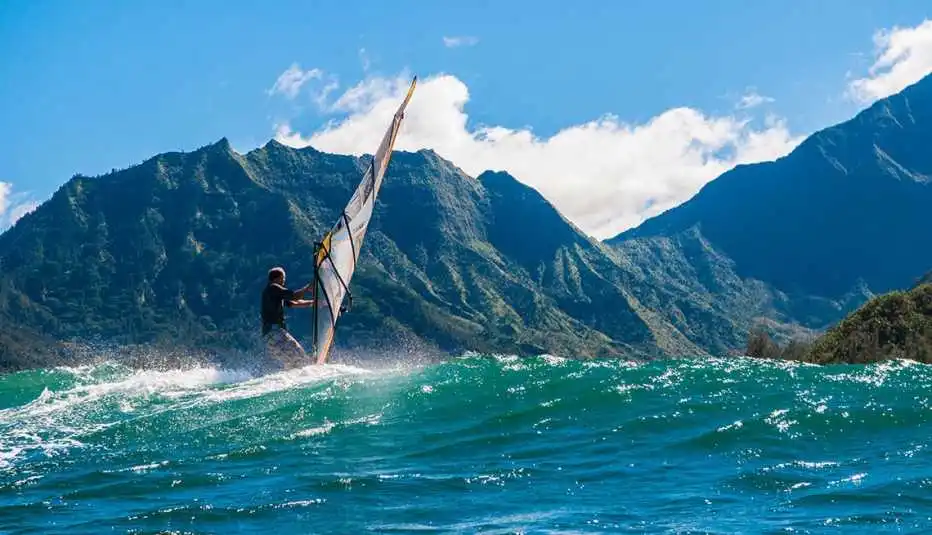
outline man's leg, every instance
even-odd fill
[[[269,335],[269,347],[271,355],[283,365],[287,369],[298,367],[302,367],[307,364],[304,349],[296,339],[289,333],[285,330],[280,328],[275,328]]]
[[[305,351],[299,342],[287,331],[283,330],[284,343],[286,355],[288,355],[288,367],[302,367],[308,364]]]

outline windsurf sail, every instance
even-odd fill
[[[374,204],[391,157],[394,144],[404,116],[404,111],[412,96],[417,80],[415,76],[405,97],[395,114],[391,124],[369,164],[358,187],[335,224],[316,246],[314,277],[313,340],[313,354],[317,364],[324,364],[328,358],[333,341],[337,321],[343,311],[344,300],[350,297],[349,286],[355,270],[367,228],[373,214]]]

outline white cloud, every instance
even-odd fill
[[[360,48],[359,52],[359,56],[362,66],[364,72],[368,72],[370,68],[371,64],[368,53],[365,48]]]
[[[673,108],[642,124],[629,124],[612,115],[567,127],[548,138],[539,138],[531,130],[481,125],[468,130],[465,106],[469,99],[468,86],[452,75],[438,75],[420,81],[395,146],[399,150],[432,149],[475,177],[485,170],[505,170],[539,191],[580,228],[597,238],[610,237],[688,199],[708,182],[736,164],[773,159],[786,154],[803,139],[791,135],[784,121],[771,117],[757,129],[750,121],[731,116],[709,116],[691,108]],[[276,140],[297,147],[311,145],[322,151],[355,155],[374,152],[410,80],[406,75],[392,79],[370,78],[347,90],[333,107],[347,113],[341,121],[332,121],[306,138],[286,124],[277,126]]]
[[[742,96],[736,106],[737,109],[749,109],[760,106],[760,105],[774,102],[774,99],[770,97],[760,95],[755,90],[750,90],[749,92]]]
[[[303,90],[317,106],[321,111],[333,111],[332,107],[328,102],[329,95],[340,87],[339,81],[337,76],[326,72],[318,68],[313,68],[306,71],[302,70],[297,63],[293,63],[287,70],[280,75],[271,89],[267,90],[268,95],[282,94],[290,100],[294,101]],[[365,71],[369,69],[369,61],[365,49],[360,49],[359,53]],[[305,87],[313,80],[319,82],[312,88]]]
[[[275,124],[275,139],[283,144],[295,147],[303,147],[311,144],[305,140],[299,133],[293,131],[289,124],[285,123],[283,124]]]
[[[302,86],[310,80],[322,77],[323,73],[320,69],[311,69],[307,71],[303,71],[296,62],[294,63],[279,76],[272,88],[266,92],[270,95],[281,94],[290,99],[296,98]]]
[[[6,182],[0,182],[0,232],[14,224],[22,217],[36,208],[39,204],[30,200],[21,201],[26,195],[14,192],[13,184]]]
[[[477,37],[471,36],[460,36],[450,37],[444,36],[443,41],[444,45],[449,48],[464,46],[472,46],[478,44],[479,40]]]
[[[402,76],[393,79],[378,77],[371,77],[344,92],[332,106],[331,111],[347,112],[354,114],[363,114],[371,112],[377,107],[391,108],[390,100],[395,96],[400,94],[410,82],[409,78]]]
[[[3,217],[5,215],[10,203],[10,198],[12,191],[12,184],[5,182],[0,182],[0,221]]]
[[[893,29],[879,31],[874,35],[875,51],[875,60],[868,72],[868,76],[854,80],[848,85],[847,96],[863,103],[869,103],[896,93],[921,79],[932,71],[932,20],[926,20],[917,26],[909,28],[894,27]]]
[[[336,76],[330,75],[325,86],[318,91],[314,93],[312,97],[314,101],[320,109],[325,111],[331,108],[331,106],[327,104],[327,99],[332,92],[339,88],[339,83]]]
[[[30,201],[25,203],[17,205],[10,210],[9,219],[9,224],[12,225],[16,223],[20,219],[27,214],[32,212],[40,205],[34,201]]]

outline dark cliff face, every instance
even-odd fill
[[[608,241],[615,246],[637,238],[668,237],[696,227],[711,244],[733,261],[739,276],[760,280],[785,293],[838,299],[863,285],[873,292],[884,292],[909,285],[932,265],[932,234],[928,230],[928,212],[932,199],[932,77],[928,77],[898,94],[874,104],[851,120],[815,134],[787,156],[773,162],[736,167],[710,183],[690,201]]]

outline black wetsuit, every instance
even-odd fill
[[[273,326],[277,325],[283,329],[286,329],[284,312],[284,303],[297,298],[297,292],[292,291],[277,283],[269,282],[262,293],[261,307],[262,327],[262,335],[268,334]]]

